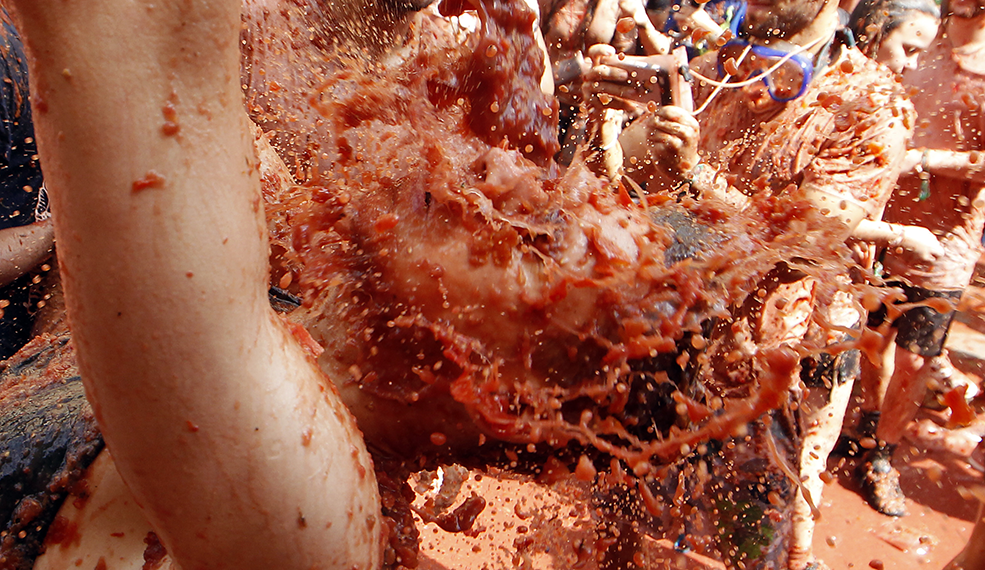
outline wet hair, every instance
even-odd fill
[[[861,51],[870,57],[874,57],[885,38],[894,30],[911,17],[913,12],[923,13],[939,19],[941,14],[940,10],[933,0],[862,0],[851,14],[849,24]]]

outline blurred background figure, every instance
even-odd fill
[[[29,99],[27,62],[22,42],[6,9],[0,6],[0,74],[3,80],[0,86],[0,314],[0,359],[7,359],[29,340],[32,327],[32,310],[31,295],[34,276],[29,273],[50,256],[54,240],[52,224],[47,218],[46,199],[39,205],[42,183],[42,174],[38,161]]]
[[[650,0],[647,4],[647,10],[655,26],[668,36],[675,38],[682,44],[688,46],[690,56],[694,57],[707,51],[717,49],[721,44],[738,35],[740,25],[746,13],[746,2],[739,0],[713,0],[706,2],[696,2],[692,0]]]
[[[884,219],[893,225],[925,227],[938,245],[929,244],[922,255],[919,251],[890,246],[881,251],[879,271],[887,282],[903,290],[899,302],[923,304],[889,312],[883,324],[879,314],[868,323],[895,341],[889,347],[878,383],[864,392],[859,433],[877,442],[858,469],[863,490],[872,507],[885,514],[897,516],[907,513],[897,471],[890,461],[908,423],[914,418],[930,386],[939,391],[960,390],[962,396],[971,395],[978,387],[955,386],[956,377],[943,349],[957,302],[970,281],[983,250],[981,241],[985,218],[985,177],[981,156],[985,118],[980,102],[985,100],[985,0],[955,0],[942,6],[943,26],[915,69],[905,68],[903,78],[919,117],[898,188],[886,208]]]
[[[849,24],[860,50],[871,59],[888,67],[897,74],[902,74],[905,70],[916,69],[920,55],[934,40],[939,26],[940,12],[934,0],[863,0],[856,6],[849,19]],[[878,408],[892,372],[893,347],[892,338],[882,337],[881,357],[877,363],[864,358],[861,363],[860,393],[863,400],[861,407],[863,412],[859,426],[861,437],[873,437],[876,418],[873,414]],[[862,221],[862,229],[858,234],[876,234],[887,236],[892,243],[908,249],[928,261],[932,261],[943,252],[935,236],[924,227],[893,224],[879,220]],[[876,247],[862,244],[862,264],[871,269],[876,255]],[[871,319],[871,326],[879,327],[885,315],[880,311]]]
[[[556,95],[560,104],[560,139],[562,149],[557,158],[560,163],[566,165],[572,161],[579,147],[591,137],[588,108],[582,113],[583,103],[591,103],[590,98],[586,101],[584,81],[593,64],[590,51],[593,46],[605,47],[607,53],[622,53],[630,55],[656,55],[669,53],[673,39],[659,31],[652,22],[647,7],[642,0],[558,0],[548,5],[541,3],[541,26],[551,64]],[[621,124],[637,116],[629,109],[613,109],[604,120],[611,125]]]
[[[701,200],[720,199],[739,208],[762,203],[767,196],[779,199],[800,198],[816,204],[818,213],[835,217],[844,224],[836,238],[845,239],[864,221],[875,220],[894,189],[911,133],[913,112],[892,72],[861,54],[841,27],[838,3],[833,0],[794,1],[778,0],[749,4],[738,37],[691,61],[691,73],[697,77],[694,112],[675,105],[652,105],[653,92],[640,70],[646,62],[630,55],[607,55],[598,60],[589,75],[598,100],[614,102],[632,98],[647,105],[646,112],[624,129],[618,140],[625,158],[624,173],[649,193],[691,194]],[[820,474],[839,434],[858,368],[858,352],[845,351],[833,357],[803,360],[803,373],[790,384],[803,380],[810,390],[798,397],[801,442],[797,467],[805,492],[796,495],[788,566],[801,569],[816,563],[812,549],[814,511],[823,487]],[[816,298],[816,282],[790,266],[782,263],[762,286],[762,304],[750,308],[748,321],[721,325],[721,339],[738,338],[737,329],[758,343],[831,345],[845,339],[841,334],[858,326],[860,316],[844,298]],[[723,377],[740,368],[741,361],[711,358],[714,374]],[[839,334],[827,334],[812,325],[813,316],[841,327]],[[887,245],[895,236],[889,235],[864,237]],[[736,346],[724,340],[722,355]]]
[[[869,57],[885,65],[900,75],[907,69],[916,69],[920,53],[930,45],[937,33],[941,11],[933,0],[862,0],[851,14],[850,25],[860,50]]]

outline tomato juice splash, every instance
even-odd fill
[[[794,455],[798,439],[788,405],[799,361],[825,345],[810,338],[795,347],[764,342],[737,351],[720,337],[751,318],[749,300],[765,289],[764,280],[781,265],[816,278],[818,305],[815,324],[824,328],[824,303],[842,289],[858,300],[863,293],[841,278],[851,265],[839,225],[790,197],[759,196],[742,212],[717,202],[654,195],[635,202],[579,161],[562,170],[551,158],[557,150],[557,102],[538,88],[545,60],[533,37],[534,16],[520,1],[486,0],[476,6],[477,31],[456,30],[454,21],[431,13],[415,19],[405,40],[387,57],[332,60],[305,68],[308,96],[269,137],[289,168],[272,178],[296,178],[301,185],[271,183],[265,190],[273,246],[305,301],[293,316],[325,350],[318,361],[343,391],[357,394],[353,408],[370,443],[395,454],[476,457],[488,439],[557,451],[573,470],[586,471],[582,455],[605,471],[597,498],[623,486],[642,500],[634,508],[654,526],[671,529],[689,512],[712,544],[716,519],[740,515],[722,510],[728,503],[759,522],[777,519],[796,491],[779,465]],[[724,533],[746,559],[781,556],[783,541],[745,532],[738,523]],[[728,376],[698,372],[721,360],[739,363]],[[754,486],[765,485],[775,492],[759,498]],[[783,534],[782,523],[769,523],[770,533]]]

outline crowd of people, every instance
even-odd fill
[[[957,304],[982,254],[985,208],[985,0],[861,0],[782,0],[643,3],[639,0],[561,0],[532,2],[509,23],[531,40],[530,57],[509,70],[531,85],[544,133],[513,133],[528,117],[494,124],[482,133],[493,150],[470,164],[489,184],[460,202],[531,234],[551,234],[517,217],[551,201],[530,190],[534,179],[554,179],[584,236],[528,248],[558,263],[545,271],[503,253],[504,233],[490,237],[482,255],[455,249],[456,231],[478,235],[478,222],[449,223],[449,198],[435,187],[412,200],[403,186],[366,200],[327,176],[383,184],[353,166],[405,134],[395,128],[369,146],[332,130],[335,119],[353,129],[370,119],[329,98],[349,96],[337,72],[358,59],[394,69],[416,57],[414,41],[454,44],[492,23],[503,2],[369,2],[192,1],[176,6],[118,0],[91,6],[45,0],[10,0],[4,12],[4,144],[0,280],[6,291],[0,344],[9,358],[41,329],[49,339],[69,328],[58,316],[30,314],[57,307],[63,284],[71,334],[88,400],[108,449],[89,467],[93,504],[116,504],[84,519],[93,529],[117,519],[137,521],[128,552],[145,555],[143,529],[156,533],[174,564],[184,568],[373,568],[401,563],[384,544],[393,500],[380,499],[370,451],[409,456],[436,445],[466,456],[487,436],[524,444],[581,444],[614,454],[609,437],[535,435],[540,417],[506,425],[526,393],[493,405],[441,378],[451,368],[488,379],[512,373],[553,394],[566,391],[565,368],[540,371],[542,354],[580,355],[581,345],[529,348],[589,336],[608,326],[597,299],[549,288],[559,333],[541,340],[541,322],[526,330],[485,308],[502,302],[544,306],[535,288],[561,273],[596,283],[600,259],[643,275],[645,251],[665,242],[644,214],[610,214],[620,208],[678,203],[713,236],[715,216],[734,217],[773,235],[808,227],[791,250],[776,250],[750,296],[708,312],[694,330],[669,332],[673,342],[624,349],[654,356],[674,350],[676,370],[689,378],[693,408],[715,418],[714,385],[775,385],[783,401],[750,417],[775,457],[774,427],[790,416],[792,477],[764,485],[786,504],[782,563],[793,569],[822,567],[812,551],[814,522],[830,455],[841,437],[863,450],[856,473],[867,502],[888,517],[907,514],[893,453],[930,392],[970,401],[981,389],[951,367],[944,346]],[[83,527],[74,546],[6,563],[13,534],[2,535],[0,568],[60,568],[121,546]],[[453,161],[429,147],[420,155],[384,160],[387,183]],[[985,513],[980,513],[972,539],[950,568],[985,568]],[[574,209],[591,171],[612,201]],[[451,71],[428,83],[430,103],[440,107],[458,85]],[[305,301],[287,326],[271,307],[270,292]],[[468,115],[470,130],[508,103],[508,96]],[[634,366],[610,347],[598,366],[619,361],[613,383]],[[316,282],[327,274],[363,279],[350,290]],[[422,210],[450,224],[440,232],[408,215]],[[404,400],[363,389],[377,375]],[[304,216],[294,210],[302,194],[326,208]],[[511,52],[503,43],[479,43],[486,59]],[[650,456],[630,469],[653,479]],[[27,509],[14,499],[7,531]],[[384,327],[415,331],[373,340]],[[397,112],[393,123],[422,121],[411,112]],[[399,385],[411,374],[418,385],[408,396]],[[25,53],[7,8],[27,40]],[[378,217],[376,200],[396,209]],[[579,397],[616,406],[586,390]],[[145,563],[122,556],[119,569]],[[571,425],[590,425],[589,409]],[[759,563],[747,551],[741,567]]]

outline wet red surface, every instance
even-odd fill
[[[956,456],[941,452],[925,452],[905,443],[894,457],[894,464],[900,467],[902,487],[907,496],[908,516],[896,518],[881,515],[869,507],[859,493],[853,475],[854,464],[847,460],[841,469],[833,470],[837,477],[825,489],[814,539],[815,555],[832,569],[871,568],[870,561],[881,561],[886,569],[940,569],[966,545],[977,508],[976,499],[962,497],[960,489],[981,482],[982,475]]]
[[[840,458],[833,458],[828,467],[837,477],[825,489],[814,540],[815,554],[833,570],[879,567],[878,561],[887,569],[941,569],[967,544],[979,502],[967,494],[970,487],[982,484],[982,472],[971,467],[964,454],[985,428],[979,423],[963,431],[963,438],[951,437],[950,448],[963,453],[953,453],[941,449],[941,438],[915,438],[915,427],[897,451],[893,461],[900,471],[902,487],[907,497],[908,516],[897,518],[882,515],[870,508],[860,495],[853,476],[854,462],[846,459],[839,469]],[[952,327],[947,346],[954,366],[980,385],[985,364],[985,289],[971,286],[963,298],[958,318]],[[947,413],[924,410],[917,419],[924,428],[924,433],[946,434]],[[979,422],[985,421],[984,403],[980,397],[975,403]]]
[[[834,456],[829,463],[829,470],[835,477],[824,489],[814,540],[815,555],[831,570],[880,568],[904,570],[941,570],[967,543],[979,503],[967,490],[983,483],[983,474],[970,465],[966,457],[985,429],[985,401],[981,397],[974,402],[979,422],[959,433],[945,430],[948,412],[925,410],[918,416],[923,435],[920,439],[915,424],[893,459],[899,469],[909,515],[897,518],[881,515],[869,507],[860,494],[854,476],[855,459]],[[526,568],[537,569],[598,568],[592,549],[594,529],[587,512],[584,488],[551,489],[515,475],[472,472],[466,476],[459,495],[465,497],[475,490],[487,500],[487,508],[476,518],[476,531],[470,536],[447,533],[433,524],[420,521],[422,570]],[[979,384],[985,359],[985,289],[970,289],[948,344],[955,366]],[[649,540],[642,545],[639,568],[721,569],[725,566],[712,560],[674,551],[669,541]],[[941,449],[944,435],[950,434],[950,446],[961,453]]]
[[[852,474],[854,463],[846,460],[840,469],[836,457],[831,465],[836,477],[824,490],[814,542],[816,556],[832,570],[873,568],[939,570],[966,545],[978,504],[974,498],[963,498],[961,490],[982,480],[982,476],[956,455],[936,451],[927,453],[905,444],[896,454],[896,463],[901,466],[901,482],[907,497],[908,516],[897,518],[884,516],[871,509],[860,496]],[[447,533],[433,523],[418,522],[422,537],[420,569],[427,570],[531,568],[536,569],[598,568],[591,551],[594,529],[584,507],[585,501],[574,488],[562,493],[514,476],[482,474],[476,482],[473,472],[463,488],[463,497],[476,490],[489,502],[485,511],[476,519],[478,532],[470,536]],[[648,541],[641,550],[645,568],[719,569],[722,564],[696,555],[675,552],[668,541]]]

